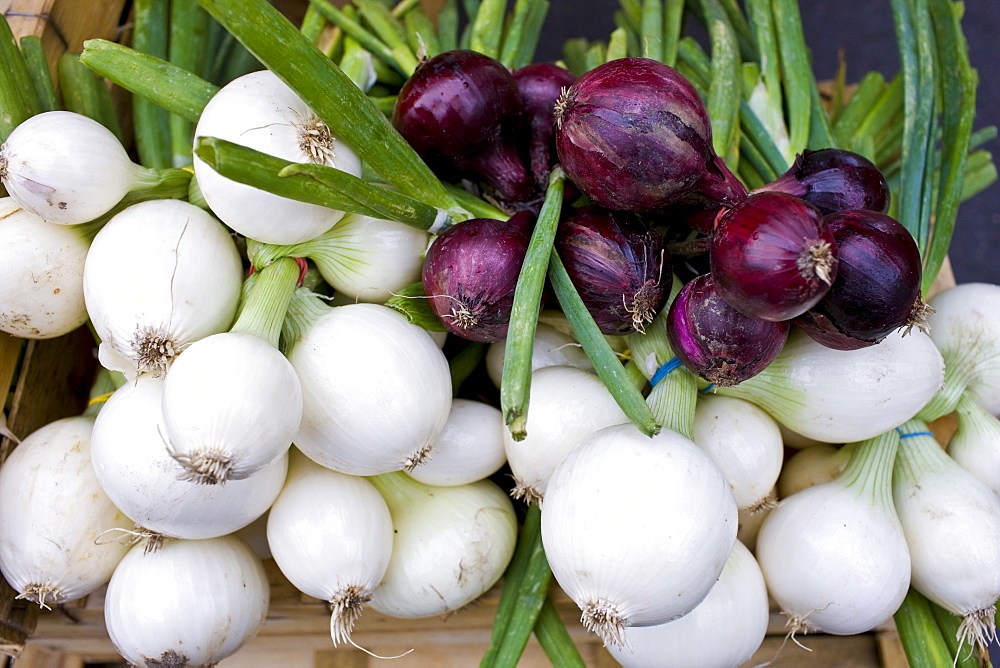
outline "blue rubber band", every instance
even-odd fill
[[[706,394],[710,392],[715,388],[715,384],[713,383],[708,384],[705,388],[701,390],[701,392]]]
[[[926,436],[935,437],[934,433],[930,431],[926,431],[907,433],[905,435],[900,427],[895,427],[900,439],[913,437],[918,436]]]
[[[674,357],[662,365],[649,380],[651,387],[654,387],[672,371],[681,366],[681,361],[676,357]]]

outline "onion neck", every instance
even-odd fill
[[[941,388],[921,411],[917,416],[922,421],[929,422],[954,412],[961,398],[975,374],[977,357],[982,352],[975,347],[970,347],[957,352],[953,350],[946,354],[942,351],[945,364],[944,382]]]
[[[391,511],[420,503],[426,499],[430,492],[430,487],[416,480],[401,470],[367,477],[366,479],[373,484],[385,500]]]
[[[904,488],[916,486],[926,476],[948,465],[950,459],[938,443],[924,421],[913,419],[899,426],[900,444],[893,473],[893,483]]]
[[[955,412],[957,418],[958,428],[957,437],[960,432],[978,440],[991,440],[995,439],[1000,443],[1000,420],[984,408],[978,401],[968,394],[963,394],[958,401]]]
[[[302,264],[294,258],[284,257],[266,266],[248,279],[247,284],[248,289],[242,302],[239,314],[230,331],[252,334],[267,341],[277,348],[279,344],[282,325],[287,313],[291,298],[299,283],[302,272]]]
[[[322,298],[307,287],[301,287],[292,294],[285,319],[282,325],[282,335],[285,342],[286,354],[291,351],[297,341],[317,322],[334,308],[326,303]]]
[[[893,509],[892,492],[892,481],[893,467],[900,441],[899,433],[895,430],[890,430],[878,436],[855,443],[851,458],[841,474],[835,479],[846,487],[856,489],[860,495],[870,495],[874,504],[885,509]]]

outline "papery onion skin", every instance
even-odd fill
[[[518,88],[522,109],[528,133],[528,152],[530,168],[536,184],[542,191],[546,187],[551,169],[557,160],[554,138],[555,132],[555,104],[561,94],[563,88],[572,85],[578,77],[570,71],[553,63],[532,63],[513,72]]]
[[[746,189],[713,151],[710,118],[693,85],[673,68],[654,60],[643,58],[623,58],[607,62],[582,75],[559,100],[556,112],[556,145],[560,163],[570,180],[595,203],[613,210],[650,211],[673,203],[692,192],[711,201],[731,206],[745,197]]]
[[[392,116],[392,124],[432,169],[445,179],[454,180],[475,175],[475,180],[484,180],[495,193],[499,204],[505,206],[532,200],[540,194],[516,146],[515,139],[521,120],[520,96],[513,74],[498,61],[484,54],[469,50],[459,49],[441,53],[421,63],[399,92]]]
[[[431,307],[448,331],[468,340],[489,343],[505,340],[517,281],[526,253],[535,217],[529,211],[521,211],[507,221],[484,218],[466,220],[446,230],[435,239],[427,253],[422,272],[423,287]]]
[[[667,335],[674,353],[686,367],[701,377],[720,387],[729,387],[756,375],[779,354],[787,338],[790,327],[788,323],[770,321],[743,314],[732,307],[723,298],[713,277],[709,274],[704,274],[686,283],[672,303],[667,318]]]
[[[555,246],[575,287],[603,334],[618,335],[644,330],[663,306],[669,294],[672,276],[669,258],[661,235],[638,218],[622,212],[610,212],[594,207],[581,207],[561,221],[557,229]]]
[[[797,318],[796,322],[813,338],[831,348],[849,350],[876,344],[897,328],[923,324],[925,308],[920,298],[922,267],[919,250],[912,236],[899,222],[887,215],[872,211],[850,210],[831,214],[824,217],[835,238],[838,252],[838,271],[836,280],[818,304]]]
[[[795,196],[776,192],[762,192],[751,195],[744,201],[719,217],[713,234],[710,252],[711,271],[724,298],[737,310],[767,320],[789,320],[812,308],[828,291],[837,274],[837,253],[835,240],[819,209]]]
[[[862,155],[841,149],[828,148],[819,150],[806,150],[796,158],[792,166],[776,180],[754,191],[779,191],[798,196],[814,205],[825,214],[852,209],[863,209],[884,213],[889,209],[890,193],[884,176],[877,166]]]

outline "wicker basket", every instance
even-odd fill
[[[55,419],[79,414],[85,407],[96,364],[96,348],[88,329],[82,328],[66,336],[46,341],[25,341],[0,333],[0,381],[11,389],[6,402],[11,431],[23,436]],[[111,665],[124,665],[108,638],[103,619],[103,591],[51,611],[40,612],[36,605],[15,599],[15,592],[0,578],[0,653],[9,656],[16,667]],[[382,656],[395,656],[414,650],[391,663],[398,668],[466,666],[477,665],[487,646],[499,596],[498,586],[470,606],[444,618],[400,621],[368,609],[362,616],[353,634],[354,642]],[[351,647],[334,649],[329,636],[329,613],[325,603],[299,593],[268,560],[267,567],[271,582],[271,608],[264,628],[251,643],[220,665],[231,668],[281,665],[287,668],[369,666],[379,660]],[[0,0],[0,7],[16,35],[40,35],[51,65],[66,51],[77,52],[87,37],[116,38],[126,0]],[[784,616],[773,612],[767,639],[747,666],[770,662],[770,666],[875,666],[904,667],[908,664],[892,623],[868,633],[847,637],[815,635],[796,638],[809,652],[785,639]],[[589,667],[618,666],[594,635],[585,631],[578,621],[578,608],[563,594],[557,598],[558,609]],[[532,638],[520,664],[524,666],[551,666],[536,640]],[[0,443],[0,463],[5,459],[15,443],[5,438]],[[939,278],[941,288],[954,283],[948,266]],[[293,17],[303,3],[287,1]]]

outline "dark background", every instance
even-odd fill
[[[799,4],[807,43],[812,51],[815,75],[818,80],[833,79],[838,67],[838,50],[844,53],[848,83],[855,82],[871,69],[881,72],[887,80],[899,71],[899,59],[889,0],[800,0]],[[1000,183],[995,183],[960,207],[950,254],[956,279],[960,282],[982,281],[1000,284]],[[991,125],[1000,126],[1000,2],[996,0],[967,0],[962,25],[968,41],[972,66],[978,70],[979,80],[975,129]],[[554,60],[560,57],[563,43],[572,36],[605,41],[614,28],[613,14],[619,5],[618,0],[552,0],[543,33],[545,40],[538,46],[538,60]],[[1000,140],[993,139],[985,146],[1000,163]]]

